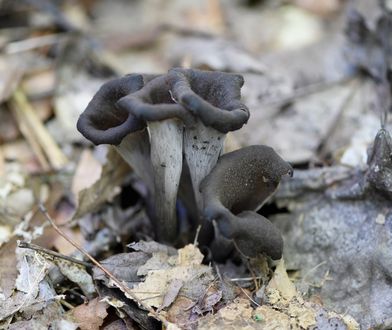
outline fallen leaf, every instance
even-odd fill
[[[33,306],[35,312],[45,307],[42,303],[36,303],[41,299],[38,297],[41,289],[44,290],[45,286],[41,286],[41,284],[47,282],[44,280],[50,265],[40,256],[30,250],[17,248],[16,253],[18,261],[17,266],[19,273],[15,281],[15,286],[16,290],[8,299],[1,301],[0,310],[0,320],[1,320],[13,315],[18,312],[28,311],[31,306]],[[46,296],[50,295],[49,299],[55,296],[51,293],[42,292]]]
[[[273,289],[278,290],[281,296],[288,301],[289,301],[298,294],[295,287],[291,280],[288,277],[283,259],[281,259],[276,268],[272,278],[267,286],[267,290]]]
[[[104,203],[112,198],[120,192],[118,188],[124,181],[125,178],[131,171],[129,166],[113,148],[110,148],[107,157],[106,164],[103,166],[101,176],[92,186],[79,192],[78,201],[78,207],[73,217],[75,219],[81,218],[88,213],[95,211]]]
[[[182,280],[177,279],[173,279],[169,284],[167,290],[167,291],[164,296],[163,299],[162,305],[159,307],[158,311],[159,311],[168,307],[172,304],[177,297],[181,288],[182,288],[183,284],[184,284]]]
[[[138,275],[138,271],[141,266],[145,264],[147,260],[151,258],[151,254],[143,252],[132,252],[130,253],[121,253],[110,257],[101,261],[101,264],[116,277],[127,284],[127,286],[131,288],[142,279]],[[93,278],[96,280],[103,281],[106,285],[110,287],[108,278],[107,277],[102,270],[97,267],[93,267]]]
[[[55,258],[54,257],[53,261],[59,268],[62,274],[68,278],[71,281],[77,284],[81,289],[86,297],[92,297],[95,293],[95,287],[93,283],[91,275],[85,270],[84,266],[79,265],[75,263],[63,259]]]
[[[78,306],[72,310],[70,314],[72,315],[81,330],[99,330],[108,314],[107,312],[108,304],[104,302],[98,301],[100,299],[96,298],[89,301],[88,304],[83,304]]]
[[[102,170],[102,166],[95,158],[92,153],[89,149],[85,149],[82,153],[73,178],[72,182],[72,186],[71,190],[76,198],[78,196],[79,192],[92,186],[101,176]]]
[[[236,298],[233,302],[220,309],[216,314],[210,315],[200,319],[198,325],[198,329],[202,330],[207,329],[244,329],[248,330],[256,328],[256,322],[252,318],[252,314],[253,310],[248,299]]]
[[[178,250],[178,256],[173,256],[167,259],[167,264],[170,266],[165,269],[159,269],[149,270],[144,282],[139,284],[132,289],[132,291],[138,299],[142,300],[149,306],[160,307],[163,303],[163,299],[164,295],[167,291],[171,281],[175,279],[183,281],[185,290],[191,291],[197,287],[195,291],[200,292],[199,299],[203,293],[206,292],[209,283],[213,281],[212,269],[209,267],[201,264],[203,256],[196,246],[190,244]],[[198,280],[203,279],[203,281]]]
[[[10,297],[14,288],[15,281],[18,274],[17,267],[16,268],[17,262],[15,251],[16,245],[16,239],[14,238],[8,242],[3,245],[0,250],[0,291],[1,289],[0,296],[0,303]]]

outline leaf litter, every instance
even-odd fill
[[[139,326],[147,329],[159,326],[149,315],[161,320],[166,328],[213,329],[312,329],[327,327],[342,329],[359,329],[358,323],[347,314],[334,313],[317,299],[301,294],[288,276],[283,261],[274,266],[266,261],[233,260],[224,265],[203,263],[204,256],[194,244],[174,248],[152,241],[151,226],[146,219],[148,208],[144,185],[133,178],[132,170],[112,148],[91,148],[74,129],[76,119],[98,87],[111,76],[131,72],[162,72],[174,65],[187,64],[204,69],[235,71],[245,75],[244,101],[252,108],[252,119],[247,127],[231,136],[233,148],[255,143],[271,144],[286,158],[301,166],[315,162],[337,162],[350,167],[366,168],[366,152],[378,127],[378,116],[372,108],[361,106],[378,100],[364,100],[361,96],[374,95],[374,84],[367,79],[353,75],[352,68],[341,58],[339,40],[326,22],[342,22],[344,1],[292,1],[282,4],[254,1],[233,2],[223,1],[202,1],[201,5],[193,5],[177,0],[164,7],[143,2],[128,4],[130,11],[124,10],[122,4],[101,0],[67,4],[50,4],[40,0],[27,3],[21,12],[17,3],[8,3],[0,10],[21,25],[0,31],[2,50],[0,70],[5,73],[0,83],[0,275],[0,326],[11,329],[28,329],[32,323],[36,329],[110,329],[109,325],[116,322],[123,328]],[[121,287],[96,266],[85,266],[29,249],[18,248],[16,239],[37,243],[50,250],[88,262],[86,255],[61,243],[62,236],[50,229],[36,209],[39,202],[46,202],[54,221],[92,255],[100,260],[101,265],[126,287]],[[365,17],[374,35],[373,11],[380,10],[371,5]],[[374,219],[375,224],[388,226],[388,215]],[[125,231],[124,223],[134,222],[129,233]],[[315,60],[309,63],[309,53]]]

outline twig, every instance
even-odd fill
[[[5,49],[5,53],[9,54],[13,54],[22,52],[38,48],[55,44],[59,42],[64,38],[64,34],[52,34],[48,35],[30,38],[24,40],[12,42],[6,45]]]
[[[85,262],[69,256],[64,255],[54,251],[44,248],[40,246],[22,241],[18,241],[18,247],[21,248],[26,248],[34,250],[54,257],[57,258],[63,259],[73,263],[79,264],[83,266],[91,268],[93,265],[89,263]]]
[[[25,138],[32,149],[36,157],[44,172],[50,171],[50,166],[48,161],[45,156],[43,151],[32,132],[29,128],[26,122],[26,117],[22,113],[20,108],[15,104],[11,105],[11,109],[15,118],[19,128],[22,134]]]
[[[327,261],[322,261],[322,262],[318,264],[314,267],[308,271],[307,272],[302,278],[302,279],[304,282],[306,278],[312,273],[320,267],[327,263]]]
[[[49,133],[46,128],[38,117],[31,105],[28,101],[26,95],[21,89],[17,89],[14,93],[12,97],[12,101],[17,108],[20,115],[24,117],[26,125],[30,131],[30,133],[34,136],[48,158],[49,162],[55,170],[62,168],[68,161],[66,157],[61,150],[57,144]]]
[[[258,277],[252,277],[236,278],[232,278],[228,280],[232,282],[248,281],[254,281],[256,279],[262,279],[262,277],[260,276]]]
[[[42,213],[45,217],[47,221],[51,224],[55,231],[77,249],[83,254],[97,267],[103,272],[125,293],[135,301],[141,306],[147,310],[151,315],[163,323],[167,328],[171,324],[166,318],[160,315],[151,307],[147,305],[142,301],[138,298],[135,295],[130,289],[119,280],[109,271],[103,266],[93,257],[85,250],[77,244],[74,240],[69,237],[56,225],[43,204],[39,204],[39,208]]]
[[[247,294],[245,290],[241,287],[239,287],[243,293],[247,296],[249,300],[253,302],[256,306],[260,307],[261,305],[258,303]]]

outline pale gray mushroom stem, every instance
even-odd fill
[[[120,144],[115,147],[117,151],[122,157],[132,168],[138,177],[140,177],[146,185],[149,191],[152,195],[154,192],[154,174],[150,158],[150,145],[148,132],[146,128],[143,130],[131,133],[124,137]]]
[[[154,177],[156,216],[158,235],[165,241],[172,242],[176,239],[177,231],[176,202],[178,190],[182,167],[183,127],[182,122],[176,119],[166,119],[166,120],[154,122],[148,122],[148,126],[150,134],[151,152],[151,162],[154,173]]]
[[[198,119],[196,123],[193,127],[186,127],[184,133],[184,152],[186,161],[189,169],[196,202],[200,215],[203,209],[203,200],[199,189],[201,181],[211,172],[223,150],[224,139],[226,134],[222,133],[211,127],[207,127]]]

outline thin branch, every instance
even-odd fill
[[[232,278],[228,280],[232,282],[248,281],[254,281],[255,279],[259,280],[257,279],[262,279],[262,277],[260,276],[256,277],[252,277],[236,278]]]
[[[11,100],[19,112],[21,117],[24,118],[26,124],[26,128],[30,130],[31,135],[35,138],[37,142],[47,157],[53,169],[58,170],[62,168],[67,164],[68,160],[58,145],[50,134],[45,126],[37,115],[23,90],[19,88],[13,93]]]
[[[103,266],[83,248],[79,246],[79,244],[69,237],[56,225],[43,204],[39,204],[39,208],[42,213],[45,217],[47,221],[51,224],[55,231],[60,235],[83,254],[97,267],[103,272],[125,293],[135,301],[141,306],[147,310],[152,316],[159,320],[167,327],[171,324],[166,318],[160,315],[151,307],[145,304],[145,303],[135,296],[135,294],[125,285]]]
[[[54,251],[44,248],[40,246],[22,241],[18,241],[18,247],[21,248],[26,248],[34,250],[51,256],[57,258],[63,259],[68,261],[74,263],[87,267],[91,268],[93,265],[89,263],[85,262],[69,256],[64,255]]]
[[[254,303],[257,307],[261,307],[261,305],[255,301],[255,300],[250,297],[242,287],[238,287],[247,297],[250,301]]]

